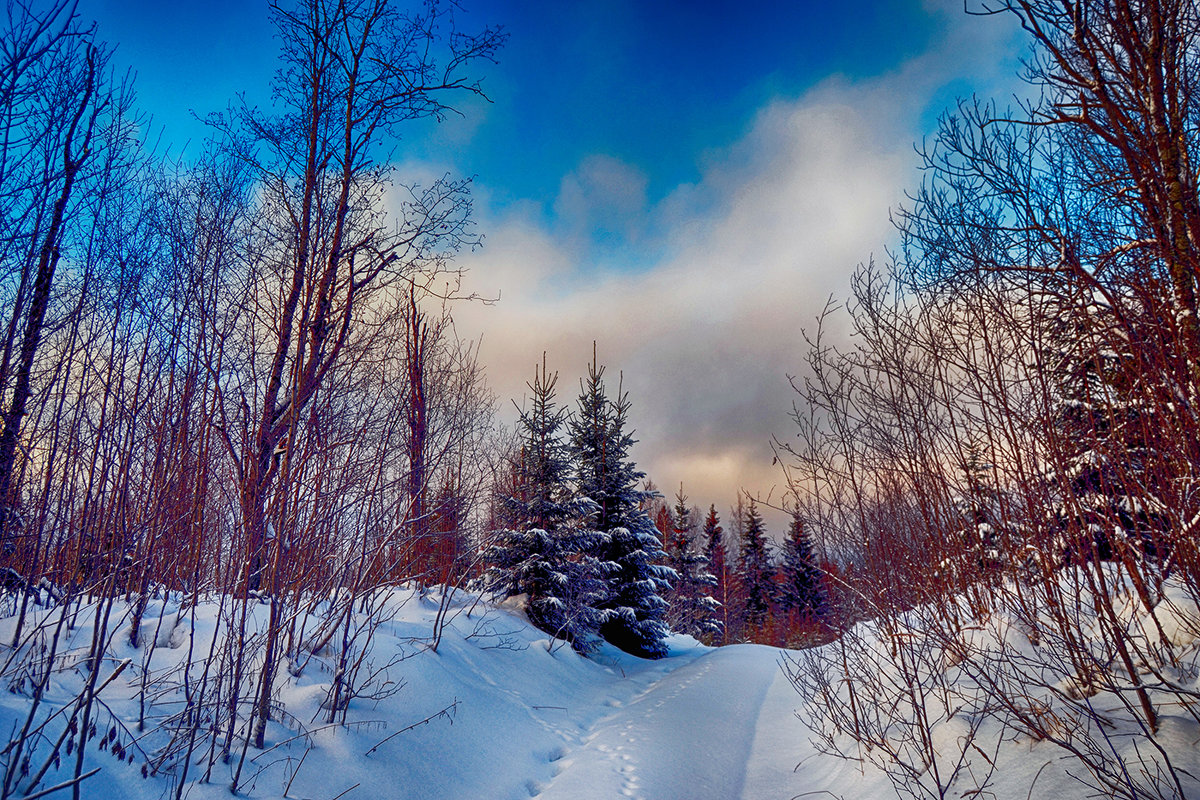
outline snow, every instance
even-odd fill
[[[567,735],[565,766],[543,791],[544,798],[613,797],[686,798],[724,798],[745,796],[743,786],[757,720],[768,688],[778,670],[769,654],[766,658],[753,647],[734,647],[723,651],[691,646],[678,647],[677,637],[670,658],[646,666],[630,665],[635,671],[610,685],[606,702],[613,710],[577,733]]]
[[[888,777],[869,764],[819,753],[805,722],[811,716],[781,666],[797,654],[755,644],[709,648],[686,636],[670,636],[668,657],[654,661],[635,658],[606,645],[587,659],[532,627],[512,604],[495,607],[464,591],[448,599],[449,619],[435,651],[430,638],[442,597],[392,589],[387,612],[375,631],[365,669],[376,670],[377,698],[352,700],[345,726],[323,722],[331,675],[329,655],[316,653],[297,677],[283,669],[276,690],[280,714],[268,727],[264,749],[248,748],[238,795],[255,798],[406,798],[439,799],[616,798],[711,800],[811,797],[897,797]],[[198,660],[209,651],[223,601],[215,597],[195,608],[195,640],[188,611],[175,625],[178,602],[151,604],[140,650],[128,645],[128,620],[118,617],[102,676],[108,676],[124,658],[130,665],[100,695],[116,720],[135,730],[142,680],[154,686],[147,730],[129,750],[140,755],[128,764],[88,744],[85,768],[101,770],[83,783],[82,797],[143,800],[176,795],[171,773],[142,778],[141,765],[167,735],[158,727],[182,700],[174,678],[190,650]],[[992,755],[999,768],[988,795],[1003,800],[1033,796],[1084,797],[1090,792],[1069,776],[1071,767],[1050,744],[1008,737]],[[81,680],[78,662],[91,623],[85,606],[37,715],[39,721],[75,699]],[[1165,718],[1159,741],[1185,769],[1197,771],[1197,723],[1181,713]],[[195,759],[181,796],[198,800],[228,798],[240,748],[227,765],[218,759],[207,782]],[[17,732],[31,706],[29,692],[0,692],[0,726]],[[1195,609],[1180,599],[1168,634],[1178,645],[1196,643]],[[962,734],[963,719],[947,719],[932,732],[939,750],[952,751]],[[74,759],[65,757],[40,786],[70,779]],[[256,604],[248,610],[257,625],[266,621],[266,605]],[[0,621],[0,636],[10,640],[14,621]],[[47,756],[45,743],[31,759],[35,769]]]

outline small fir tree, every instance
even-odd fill
[[[743,532],[745,528],[746,510],[743,496],[739,489],[736,504],[730,508],[729,527],[725,534],[724,541],[726,552],[727,594],[729,601],[726,606],[726,622],[724,636],[726,642],[744,641],[745,637],[746,619],[746,593],[739,566]]]
[[[667,563],[678,575],[670,599],[667,621],[672,630],[698,637],[715,635],[721,629],[715,615],[719,605],[711,593],[717,581],[708,569],[708,558],[698,546],[695,537],[696,525],[681,484],[675,498],[674,515],[667,514],[666,547]]]
[[[793,511],[779,567],[778,600],[780,611],[787,615],[794,615],[805,621],[816,622],[825,614],[826,604],[821,571],[818,565],[815,553],[799,512]]]
[[[765,524],[754,499],[750,498],[746,509],[739,550],[738,575],[743,597],[743,613],[745,624],[751,633],[762,627],[770,610],[772,591],[772,564],[765,531]]]
[[[608,400],[603,381],[603,370],[593,359],[581,388],[577,412],[569,425],[577,492],[593,499],[599,508],[592,523],[604,538],[597,551],[605,583],[605,597],[599,606],[604,618],[599,631],[606,640],[629,653],[653,659],[667,655],[664,595],[670,591],[675,572],[661,563],[665,557],[657,529],[646,509],[646,502],[655,494],[638,488],[644,476],[628,455],[635,441],[626,429],[630,404],[627,394],[619,389],[616,401]]]
[[[954,506],[961,516],[963,559],[962,568],[970,578],[979,577],[995,579],[1003,566],[1000,534],[1004,526],[1002,510],[1003,494],[996,488],[993,476],[994,468],[981,445],[971,441],[967,446],[961,467],[965,484],[964,491],[955,498]]]
[[[1190,472],[1192,467],[1168,461],[1154,438],[1174,426],[1162,420],[1161,410],[1177,403],[1172,389],[1161,380],[1161,364],[1145,362],[1146,342],[1153,342],[1162,321],[1145,317],[1136,298],[1114,297],[1115,305],[1095,297],[1090,304],[1072,305],[1055,315],[1049,338],[1048,371],[1051,377],[1055,442],[1066,468],[1052,470],[1051,478],[1059,498],[1054,511],[1063,534],[1062,551],[1066,560],[1111,559],[1122,549],[1158,558],[1163,555],[1170,498],[1174,493],[1172,475]],[[1128,328],[1143,336],[1142,347]]]
[[[731,590],[732,583],[724,537],[724,530],[720,523],[720,517],[712,504],[705,519],[703,533],[708,568],[714,579],[712,595],[718,606],[714,619],[718,629],[709,636],[709,642],[713,644],[722,644],[730,626]]]
[[[604,616],[596,607],[602,596],[604,587],[592,552],[600,545],[598,534],[584,523],[597,512],[593,501],[571,490],[571,465],[562,436],[567,410],[557,407],[555,400],[556,375],[547,374],[544,357],[542,366],[529,386],[532,397],[530,410],[521,412],[518,424],[521,443],[513,469],[511,493],[501,498],[501,513],[507,524],[484,556],[489,565],[484,577],[485,587],[500,596],[526,595],[526,611],[533,624],[552,635],[570,640],[579,650],[588,648]]]

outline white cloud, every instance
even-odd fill
[[[606,233],[616,234],[626,239],[637,239],[647,211],[647,177],[634,166],[608,155],[591,155],[584,159],[577,169],[563,178],[554,206],[554,212],[563,230],[572,237],[587,238]]]

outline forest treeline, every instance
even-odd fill
[[[592,360],[573,411],[557,402],[557,373],[549,373],[544,361],[529,386],[532,401],[519,417],[517,450],[495,490],[494,533],[482,555],[488,566],[481,585],[500,596],[522,596],[532,623],[587,653],[601,638],[642,657],[662,657],[667,651],[664,639],[670,631],[689,634],[709,643],[760,641],[787,644],[811,643],[827,632],[832,619],[817,554],[800,519],[795,517],[780,557],[773,554],[763,519],[753,499],[732,509],[732,528],[727,535],[714,505],[702,519],[699,510],[688,505],[682,484],[670,508],[630,458],[629,396],[621,387],[611,399],[604,381],[604,368]]]

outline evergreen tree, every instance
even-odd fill
[[[740,551],[746,520],[746,510],[742,494],[739,490],[736,505],[730,508],[730,528],[726,542],[727,557],[732,565],[740,562]],[[738,570],[734,569],[735,577]]]
[[[731,591],[732,584],[723,530],[715,505],[710,505],[710,509],[705,519],[703,533],[705,544],[705,554],[708,561],[708,568],[714,579],[712,595],[719,605],[714,617],[719,629],[711,636],[710,643],[721,644],[728,633],[730,622],[730,610],[732,602]]]
[[[814,621],[825,614],[826,604],[821,572],[809,537],[798,512],[793,511],[779,569],[778,604],[781,611],[786,614],[793,612]]]
[[[743,596],[743,612],[745,624],[752,631],[762,626],[769,612],[772,593],[772,565],[765,532],[765,524],[754,499],[750,498],[746,511],[739,551],[738,574]]]
[[[604,600],[599,604],[604,618],[599,631],[607,641],[632,654],[653,658],[667,655],[664,639],[669,631],[663,619],[667,605],[662,596],[670,591],[675,572],[661,563],[665,557],[657,528],[646,510],[646,501],[656,494],[638,488],[643,476],[628,455],[635,441],[626,429],[630,404],[627,394],[619,390],[616,401],[608,400],[603,381],[603,367],[598,367],[593,359],[581,388],[576,415],[570,421],[571,454],[576,474],[576,491],[594,500],[598,508],[592,524],[603,537],[597,551],[600,568],[606,582]]]
[[[1069,306],[1053,316],[1048,359],[1053,385],[1055,443],[1066,465],[1050,476],[1058,499],[1054,511],[1065,538],[1061,546],[1066,559],[1112,559],[1118,549],[1130,546],[1150,556],[1161,555],[1175,475],[1191,471],[1188,465],[1170,463],[1157,439],[1173,426],[1160,413],[1176,403],[1171,389],[1162,382],[1162,364],[1145,362],[1145,342],[1153,342],[1162,320],[1146,319],[1136,299],[1115,295],[1115,306],[1098,299],[1083,307]]]
[[[720,604],[710,594],[717,581],[708,569],[708,558],[699,548],[695,539],[696,526],[681,484],[677,494],[673,518],[669,513],[666,545],[667,565],[676,571],[678,577],[671,593],[667,621],[672,630],[698,637],[717,634],[721,627],[714,615]]]
[[[965,481],[965,491],[955,498],[954,505],[962,518],[964,561],[963,567],[973,576],[995,578],[1002,564],[1000,531],[1004,528],[1002,508],[1003,494],[996,488],[993,476],[994,467],[987,458],[983,447],[975,442],[968,442],[964,456],[962,470]]]
[[[739,567],[743,532],[745,528],[746,511],[743,496],[739,489],[736,504],[730,507],[729,528],[723,539],[726,551],[727,596],[729,601],[726,606],[724,639],[727,643],[745,640],[746,616],[746,595],[744,583]]]
[[[603,617],[596,608],[604,589],[592,551],[600,545],[597,533],[584,524],[596,511],[593,501],[571,490],[571,465],[562,436],[567,410],[557,407],[554,396],[558,373],[549,376],[544,362],[529,387],[532,395],[531,409],[522,411],[517,426],[522,441],[516,460],[511,494],[502,497],[500,505],[507,527],[497,533],[496,542],[485,554],[489,566],[485,576],[485,587],[500,596],[527,595],[526,610],[531,621],[542,630],[571,641],[579,650],[587,648]]]

